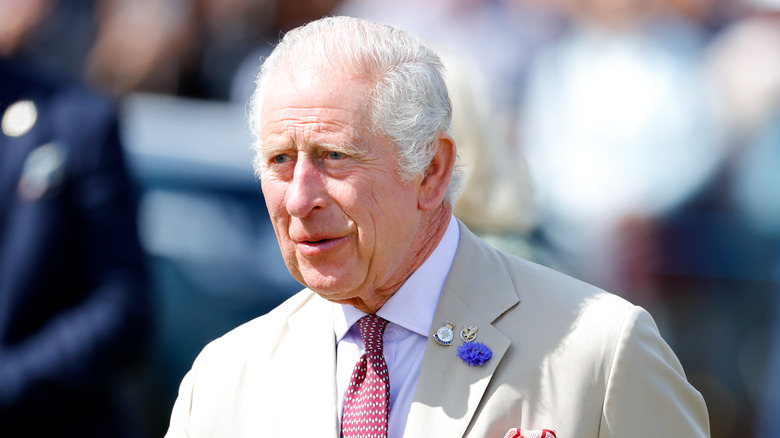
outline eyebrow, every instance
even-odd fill
[[[270,143],[264,142],[259,145],[259,150],[261,155],[264,159],[268,159],[288,152],[293,148],[291,143]]]
[[[359,159],[364,158],[367,154],[367,149],[358,147],[357,145],[345,142],[334,143],[324,142],[306,144],[304,150],[312,152],[325,151],[340,152]],[[261,155],[266,159],[298,150],[291,141],[286,143],[264,143],[260,145]]]

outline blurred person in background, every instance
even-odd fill
[[[132,437],[143,428],[127,386],[134,364],[143,357],[148,329],[149,309],[144,265],[136,228],[134,190],[126,170],[119,139],[116,113],[112,101],[56,76],[26,60],[15,51],[46,10],[44,2],[1,0],[0,12],[3,22],[0,34],[0,263],[0,432],[5,437],[39,436],[56,437]]]
[[[253,77],[259,67],[261,55],[268,55],[281,34],[300,24],[330,13],[339,0],[96,0],[97,33],[86,62],[85,73],[90,82],[116,95],[139,91],[172,94],[200,99],[246,101],[241,80],[246,76]]]
[[[452,124],[453,138],[458,146],[458,160],[464,173],[463,191],[454,207],[454,215],[464,222],[472,231],[495,247],[530,260],[547,265],[555,265],[554,261],[531,239],[536,226],[536,214],[530,178],[522,156],[518,156],[506,142],[510,128],[503,117],[498,117],[495,102],[489,96],[486,76],[471,59],[457,56],[445,50],[439,50],[446,72],[446,80],[451,97],[453,109]]]
[[[226,100],[229,96],[230,83],[243,58],[254,48],[259,34],[264,34],[278,0],[97,0],[96,15],[98,30],[85,66],[85,74],[90,82],[116,95],[122,95],[132,92],[152,92],[204,99]]]
[[[660,0],[574,0],[569,3],[569,28],[556,42],[544,48],[533,63],[520,108],[519,148],[528,161],[539,204],[540,226],[546,238],[574,275],[621,293],[633,289],[623,284],[618,254],[625,234],[622,228],[638,219],[657,216],[679,204],[709,178],[721,157],[716,127],[709,105],[700,65],[702,40],[696,29],[668,14]]]
[[[177,93],[182,81],[181,76],[188,70],[195,48],[194,0],[95,0],[94,14],[96,32],[85,62],[83,74],[89,83],[116,96],[121,96],[133,91],[142,91],[172,94]]]
[[[780,0],[743,0],[736,3],[741,9],[733,22],[723,29],[709,48],[708,67],[718,92],[720,108],[727,131],[729,152],[720,187],[711,197],[720,200],[722,215],[741,227],[733,226],[719,234],[711,233],[708,240],[736,242],[730,247],[720,251],[736,262],[728,275],[743,280],[734,286],[732,293],[740,299],[729,307],[729,314],[743,322],[733,324],[739,343],[740,359],[737,370],[744,393],[737,392],[735,417],[746,416],[756,422],[755,437],[777,436],[780,425],[780,284]],[[755,412],[746,413],[742,406],[756,406]],[[745,302],[752,303],[745,312]],[[728,231],[730,239],[723,237]]]
[[[45,14],[52,4],[49,0],[32,0],[23,2],[10,0],[3,0],[0,4],[0,18],[3,22],[0,28],[0,55],[7,56],[18,51],[32,32],[37,24]]]
[[[94,17],[94,7],[99,0],[45,0],[13,1],[7,0],[2,12],[3,29],[0,33],[5,33],[4,44],[15,44],[13,50],[17,55],[33,59],[45,69],[56,71],[61,75],[79,80],[83,78],[84,63],[94,39],[96,28]]]

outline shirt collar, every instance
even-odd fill
[[[457,220],[452,215],[446,232],[434,251],[379,310],[377,315],[389,321],[421,335],[427,337],[430,331],[440,294],[450,269],[458,246],[460,231]],[[334,306],[334,329],[337,342],[343,338],[352,325],[366,314],[349,305],[340,304]]]

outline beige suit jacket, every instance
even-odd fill
[[[709,437],[707,410],[700,394],[687,382],[680,363],[662,338],[648,313],[618,297],[548,269],[493,249],[461,225],[461,236],[454,262],[441,294],[431,331],[446,321],[478,327],[478,340],[492,349],[493,357],[481,367],[469,367],[456,357],[456,347],[442,347],[429,338],[404,437],[503,437],[509,428],[555,429],[559,438],[608,437]],[[256,319],[215,340],[204,349],[181,384],[167,437],[338,437],[335,342],[332,304],[306,289],[266,315]]]

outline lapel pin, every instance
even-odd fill
[[[463,341],[466,342],[471,342],[476,340],[477,334],[477,327],[468,326],[464,326],[463,330],[460,332],[460,336]]]
[[[434,338],[439,345],[447,346],[451,345],[451,343],[454,337],[454,333],[453,330],[455,326],[451,321],[447,321],[445,325],[439,328],[435,334],[434,333]]]

